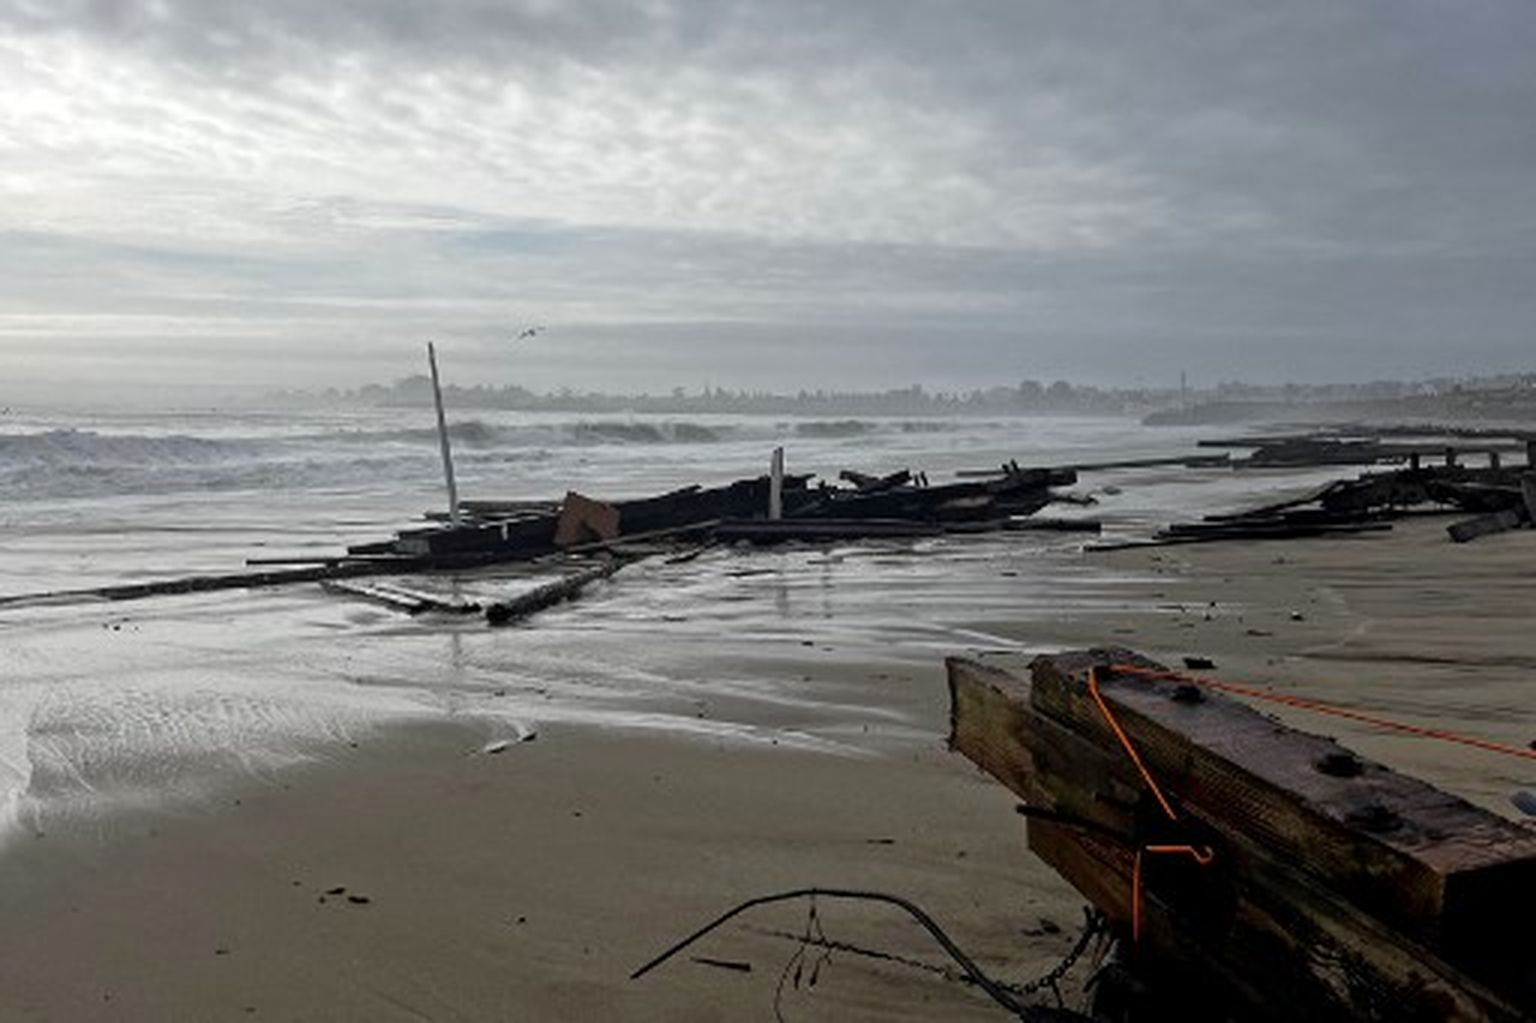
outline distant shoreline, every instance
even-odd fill
[[[709,388],[690,393],[679,387],[664,395],[562,391],[544,394],[513,385],[501,387],[446,385],[443,396],[449,409],[644,415],[786,415],[830,419],[856,417],[905,417],[1110,415],[1138,418],[1147,426],[1229,425],[1243,423],[1397,423],[1412,420],[1441,424],[1474,421],[1536,423],[1536,377],[1535,373],[1452,380],[1266,386],[1226,383],[1206,389],[1097,387],[1058,380],[1047,385],[1033,380],[965,391],[927,390],[923,385],[869,392],[801,390],[794,394]],[[432,405],[430,381],[417,374],[387,385],[367,384],[353,390],[289,391],[269,396],[280,404],[333,404],[394,408],[423,408]]]

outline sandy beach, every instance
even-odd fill
[[[309,763],[198,801],[35,834],[7,850],[0,879],[0,1018],[37,1020],[270,1018],[283,1020],[774,1019],[775,991],[807,918],[804,904],[763,910],[732,924],[640,982],[627,975],[650,956],[739,900],[803,885],[876,889],[915,899],[988,969],[1020,982],[1049,967],[1073,942],[1083,901],[1027,853],[1009,794],[944,748],[948,709],[940,659],[898,674],[819,660],[788,635],[764,663],[825,676],[885,723],[893,701],[910,727],[862,756],[559,723],[492,755],[483,722],[392,727]],[[976,622],[978,635],[1008,636],[1021,647],[954,649],[1021,665],[1029,650],[1121,643],[1173,663],[1188,653],[1213,658],[1221,675],[1520,745],[1536,739],[1528,688],[1536,654],[1523,595],[1536,559],[1536,534],[1524,531],[1452,548],[1438,519],[1418,519],[1371,538],[1179,547],[1095,555],[1073,600],[1038,622]],[[779,1003],[785,1019],[989,1019],[999,1014],[977,991],[911,966],[840,952],[821,968],[815,988],[787,986]],[[1290,714],[1294,724],[1325,733],[1508,815],[1508,793],[1534,782],[1519,761]],[[821,921],[829,938],[937,965],[943,958],[910,921],[880,906],[822,904]],[[737,964],[737,970],[695,961],[692,955]]]

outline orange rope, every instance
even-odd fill
[[[1110,671],[1155,680],[1189,683],[1229,693],[1348,719],[1407,734],[1450,742],[1501,754],[1536,760],[1536,749],[1527,749],[1438,729],[1412,725],[1306,698],[1271,692],[1248,686],[1125,664],[1112,664]],[[1179,818],[1171,800],[1165,795],[1143,760],[1128,734],[1117,720],[1100,691],[1099,669],[1096,665],[1088,673],[1088,690],[1094,702],[1169,820],[1177,822]],[[1134,854],[1132,877],[1132,941],[1139,941],[1142,929],[1143,854],[1188,855],[1202,866],[1209,865],[1216,857],[1211,847],[1176,844],[1150,844],[1139,847]]]
[[[1149,679],[1190,683],[1251,698],[1344,718],[1404,733],[1468,746],[1491,752],[1536,760],[1536,750],[1458,734],[1440,729],[1412,725],[1306,698],[1271,692],[1248,686],[1164,671],[1157,671],[1127,664],[1114,664],[1110,669],[1116,673],[1136,675]],[[1090,688],[1102,710],[1104,703],[1098,692],[1096,679],[1090,675]]]
[[[1181,844],[1149,844],[1137,848],[1133,862],[1131,910],[1133,942],[1139,942],[1142,929],[1142,861],[1144,853],[1190,855],[1201,867],[1210,864],[1216,856],[1210,846],[1197,846]],[[1099,710],[1125,750],[1170,821],[1178,822],[1179,817],[1172,803],[1164,794],[1145,764],[1130,738],[1113,714],[1099,689],[1097,666],[1090,668],[1088,680],[1089,691]]]
[[[1089,672],[1088,681],[1089,692],[1098,708],[1169,819],[1174,821],[1178,820],[1178,816],[1171,803],[1165,796],[1143,761],[1131,740],[1113,714],[1100,692],[1097,667],[1092,667]]]
[[[1165,854],[1185,854],[1190,856],[1201,866],[1209,865],[1215,858],[1214,852],[1208,846],[1176,845],[1159,845],[1145,845],[1136,850],[1133,862],[1132,887],[1132,932],[1133,942],[1139,942],[1142,930],[1142,859],[1144,853]]]

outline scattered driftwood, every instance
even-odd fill
[[[605,563],[577,572],[555,581],[541,585],[507,600],[485,606],[486,620],[493,625],[504,625],[516,622],[562,602],[576,598],[587,585],[612,575],[625,565],[625,561],[615,559]]]
[[[959,657],[948,661],[952,746],[1025,800],[1029,847],[1107,915],[1134,953],[1130,966],[1149,992],[1148,1018],[1278,1020],[1520,1020],[1536,1012],[1536,948],[1524,934],[1536,902],[1536,832],[1363,758],[1323,737],[1294,730],[1207,686],[1164,675],[1157,666],[1126,650],[1100,650],[1035,659],[1028,679]]]

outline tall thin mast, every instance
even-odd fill
[[[456,528],[461,522],[458,498],[440,383],[434,344],[428,341],[427,350],[435,407],[441,454],[448,498],[450,522]]]

